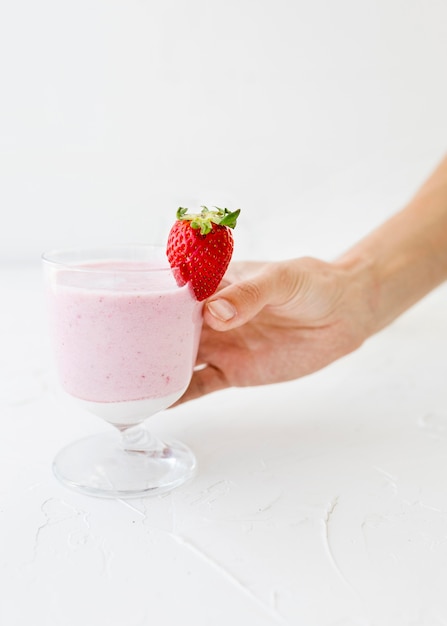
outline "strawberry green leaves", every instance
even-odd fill
[[[187,214],[188,209],[181,207],[178,208],[176,216],[178,220],[186,220],[190,221],[191,228],[200,229],[201,234],[205,235],[212,231],[212,224],[224,226],[234,229],[236,225],[237,219],[240,213],[240,209],[232,212],[225,208],[214,207],[214,210],[210,210],[205,206],[201,206],[202,211],[198,214]]]

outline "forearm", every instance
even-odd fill
[[[363,281],[367,287],[364,292],[368,298],[368,306],[371,316],[370,334],[381,329],[437,286],[447,279],[447,156],[406,207],[362,240],[338,259],[337,263],[352,272],[356,279]]]

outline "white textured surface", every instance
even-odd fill
[[[0,623],[18,626],[139,625],[182,622],[200,625],[237,623],[262,625],[355,626],[437,626],[447,623],[445,583],[447,576],[447,393],[445,388],[447,341],[447,287],[442,287],[356,353],[304,380],[264,388],[227,391],[166,412],[152,419],[155,431],[182,439],[196,451],[199,473],[189,484],[164,497],[126,502],[98,500],[73,493],[60,486],[51,474],[51,461],[58,448],[77,437],[109,427],[57,398],[46,337],[39,274],[32,269],[0,272],[4,297],[0,317],[2,354],[0,402],[3,430],[0,440],[0,586],[3,591],[0,606]]]
[[[183,439],[196,452],[200,468],[194,481],[164,497],[126,502],[96,500],[67,491],[51,476],[52,457],[65,443],[109,427],[56,397],[37,257],[46,247],[163,239],[177,205],[221,204],[244,209],[237,233],[236,257],[334,256],[402,205],[445,152],[447,121],[447,3],[442,0],[353,0],[308,2],[232,0],[220,4],[205,1],[84,0],[74,3],[25,0],[0,4],[0,208],[3,222],[0,231],[0,417],[0,624],[6,626],[169,626],[179,622],[201,626],[445,626],[447,622],[447,361],[447,286],[438,290],[354,354],[307,379],[266,388],[225,391],[152,418],[156,432]],[[270,225],[282,210],[282,234]]]

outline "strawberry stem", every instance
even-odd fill
[[[240,208],[232,212],[225,208],[214,207],[214,210],[210,210],[205,206],[201,206],[201,213],[188,214],[188,209],[183,207],[178,208],[176,216],[178,220],[185,220],[190,221],[191,228],[196,229],[200,229],[200,234],[205,235],[212,231],[213,224],[229,227],[233,229],[236,225],[237,219],[240,213]]]

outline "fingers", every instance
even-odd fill
[[[216,367],[209,365],[194,371],[190,384],[188,388],[183,395],[173,406],[181,404],[185,402],[222,389],[229,387],[229,385],[223,373]]]
[[[250,320],[262,310],[267,304],[280,304],[287,299],[289,291],[286,281],[281,279],[283,273],[280,264],[271,264],[263,267],[257,274],[252,275],[249,279],[241,280],[222,289],[213,296],[205,303],[204,312],[204,319],[209,326],[216,330],[227,330],[241,326]]]

